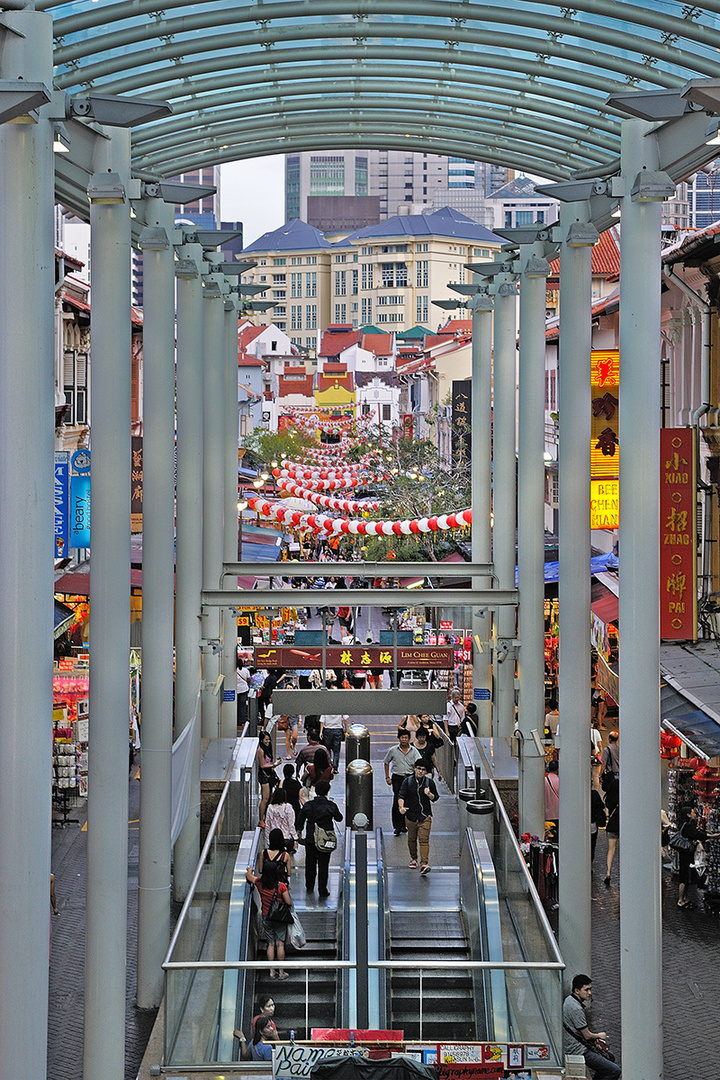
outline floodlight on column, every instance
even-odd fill
[[[194,259],[186,258],[179,258],[175,264],[175,274],[176,278],[187,279],[194,279],[198,277],[199,271],[197,264]]]
[[[599,243],[600,235],[595,225],[590,222],[576,221],[571,223],[567,234],[566,241],[567,247],[592,247]]]
[[[461,295],[471,297],[479,293],[483,288],[485,287],[479,284],[449,284],[448,288],[453,291],[458,293]]]
[[[138,247],[142,250],[168,250],[170,246],[170,242],[166,230],[160,226],[145,226],[141,231],[138,240]]]
[[[676,186],[673,180],[666,172],[660,171],[643,170],[637,175],[630,192],[632,202],[661,202],[674,197],[676,193]]]
[[[445,310],[452,311],[467,305],[462,301],[456,300],[432,300],[431,303],[435,306],[437,306]]]
[[[118,173],[109,171],[104,173],[97,173],[92,175],[88,184],[87,192],[89,201],[95,204],[123,204],[126,200],[126,189]]]
[[[531,255],[528,260],[523,269],[523,276],[531,278],[547,277],[551,272],[551,268],[549,263],[545,258],[535,255]]]
[[[53,141],[52,148],[54,153],[67,153],[70,151],[71,143],[70,137],[65,127],[62,123],[56,122],[53,125]]]
[[[91,93],[87,95],[68,99],[68,116],[94,120],[101,124],[126,128],[166,117],[172,113],[172,108],[167,102],[153,99],[128,98],[112,95]]]

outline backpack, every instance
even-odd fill
[[[333,852],[337,847],[337,837],[334,828],[326,829],[321,826],[317,823],[314,824],[314,843],[318,851],[325,852]]]

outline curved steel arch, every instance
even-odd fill
[[[603,105],[608,94],[631,88],[676,89],[693,77],[720,75],[720,0],[710,0],[701,8],[676,0],[640,4],[635,0],[573,0],[572,7],[545,0],[375,0],[175,0],[137,0],[98,5],[89,0],[35,0],[55,17],[57,87],[76,93],[88,88],[101,92],[165,97],[176,105],[177,114],[133,131],[133,162],[140,175],[169,175],[207,164],[306,148],[402,147],[491,161],[560,180],[576,173],[605,175],[615,164],[619,146],[619,118]]]

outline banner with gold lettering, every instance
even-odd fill
[[[695,640],[697,636],[697,571],[695,430],[690,428],[661,429],[660,494],[660,637],[665,640]]]
[[[591,475],[592,479],[615,478],[619,477],[618,403],[619,385],[619,352],[615,350],[593,350],[591,354],[591,387],[592,407],[591,430]],[[617,524],[597,527],[614,528]]]

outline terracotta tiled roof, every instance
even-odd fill
[[[266,327],[250,325],[247,325],[238,330],[238,343],[240,348],[244,349],[254,340],[259,336]]]
[[[702,230],[693,232],[684,236],[681,241],[663,252],[663,262],[672,263],[680,261],[705,244],[720,233],[720,222],[716,222]]]
[[[440,333],[444,335],[460,333],[472,333],[472,319],[448,319],[445,325],[441,328]]]
[[[365,350],[371,352],[375,355],[386,356],[392,355],[393,349],[393,334],[380,333],[380,334],[362,334],[361,347]]]
[[[266,360],[249,355],[245,353],[241,353],[238,358],[238,367],[257,367],[266,368],[270,365]]]
[[[301,378],[296,375],[289,378],[281,375],[279,378],[279,385],[278,396],[282,397],[294,394],[303,395],[311,399],[313,395],[313,376],[308,374]]]
[[[359,331],[331,332],[328,330],[323,334],[318,356],[325,357],[334,357],[338,356],[346,349],[359,342],[361,336]]]

